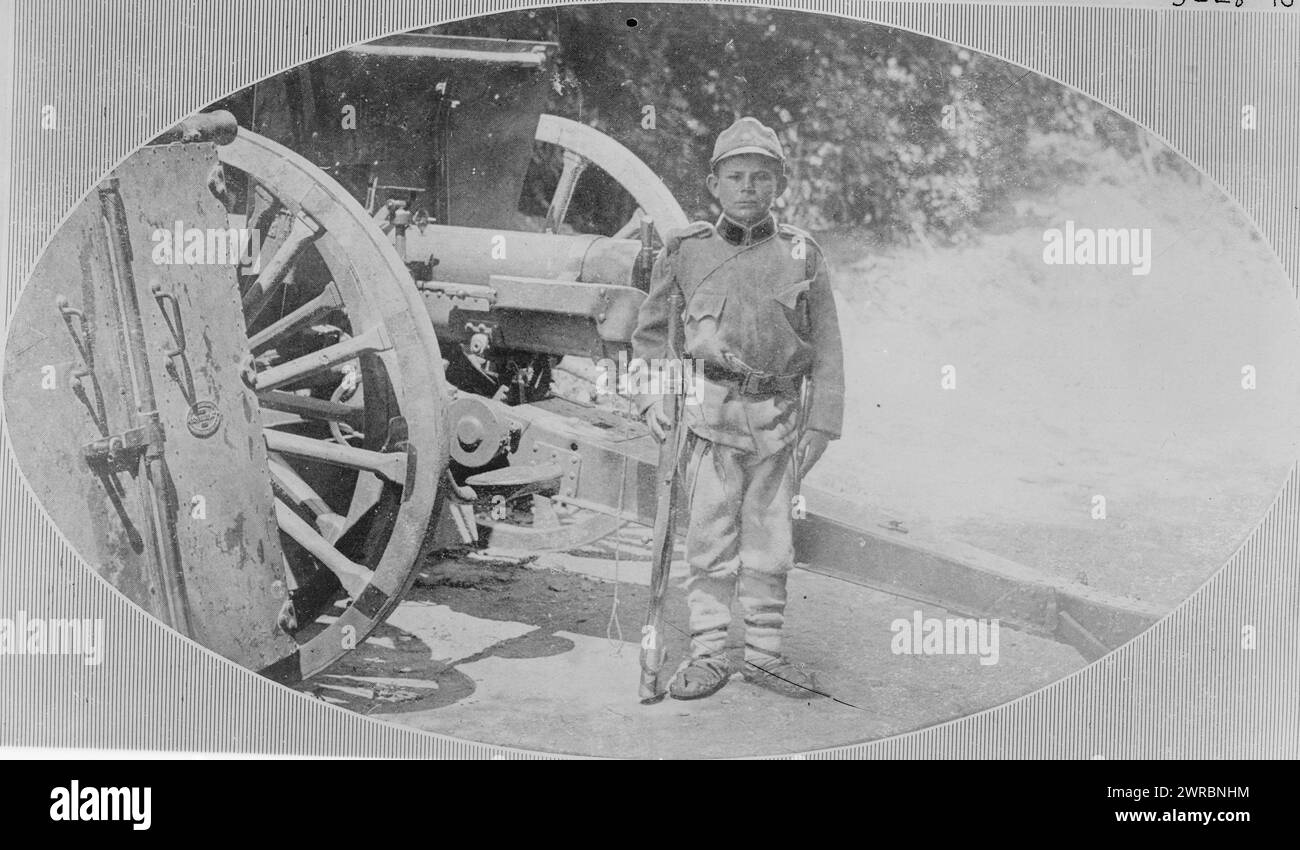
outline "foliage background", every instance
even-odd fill
[[[1043,136],[1093,141],[1143,162],[1148,170],[1182,166],[1181,160],[1154,144],[1144,130],[1081,94],[1004,61],[915,34],[829,16],[752,7],[708,4],[600,4],[510,13],[451,24],[429,31],[449,34],[556,41],[559,49],[548,111],[592,125],[629,147],[662,177],[692,218],[713,218],[718,211],[702,186],[715,136],[738,117],[751,114],[778,131],[789,158],[790,186],[782,200],[783,218],[813,231],[853,226],[880,241],[962,242],[1001,219],[1010,200],[1086,170],[1089,156],[1074,156],[1067,146],[1034,144]],[[597,176],[580,187],[570,215],[593,230],[615,228],[629,217]],[[558,152],[540,152],[524,197],[524,210],[541,214],[560,170]],[[655,106],[656,129],[641,128],[642,107]]]

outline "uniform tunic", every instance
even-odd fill
[[[737,372],[735,359],[750,369],[776,375],[812,374],[815,385],[807,426],[838,439],[842,427],[844,379],[840,333],[827,268],[817,245],[808,234],[789,225],[777,225],[770,217],[748,229],[722,218],[717,228],[702,221],[670,234],[653,270],[650,291],[642,307],[633,340],[633,356],[645,359],[668,357],[668,296],[675,285],[683,292],[685,306],[685,356]],[[704,381],[701,405],[686,404],[686,418],[692,432],[713,442],[765,456],[781,450],[796,440],[798,392],[746,396],[735,382]],[[659,397],[642,396],[642,411]]]
[[[684,357],[734,372],[754,371],[777,376],[812,375],[814,386],[806,427],[836,439],[841,433],[844,383],[841,338],[826,264],[810,235],[769,217],[747,228],[724,217],[715,226],[702,222],[669,234],[653,270],[650,293],[641,307],[632,354],[647,361],[673,356],[667,338],[669,298],[674,286],[684,295]],[[691,570],[688,599],[693,656],[715,655],[722,651],[737,583],[746,625],[747,657],[777,655],[786,597],[785,576],[794,563],[790,503],[794,488],[791,459],[797,438],[798,388],[759,395],[746,394],[736,381],[703,379],[698,368],[695,378],[703,383],[700,404],[688,394],[683,419],[695,436],[683,483],[690,507],[686,554]],[[639,402],[643,411],[661,397],[644,395]]]

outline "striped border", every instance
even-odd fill
[[[44,244],[82,196],[137,145],[205,104],[265,76],[357,42],[472,15],[546,5],[503,1],[206,0],[200,3],[26,0],[16,7],[0,0],[0,64],[12,55],[12,88],[0,88],[0,114],[14,116],[6,137],[0,137],[0,160],[13,163],[0,177],[0,208],[7,212],[0,248],[4,316],[8,318]],[[808,757],[1053,757],[1058,758],[1271,757],[1300,755],[1300,557],[1300,477],[1294,467],[1277,501],[1230,562],[1160,624],[1116,652],[1057,683],[997,708],[895,738],[812,753]],[[908,29],[998,56],[1083,91],[1151,129],[1234,198],[1269,241],[1296,289],[1300,284],[1300,138],[1300,15],[1206,8],[1133,8],[816,0],[805,3],[754,3],[838,15]],[[50,657],[38,665],[0,658],[0,742],[20,746],[384,756],[467,757],[534,755],[379,723],[277,686],[172,633],[96,579],[43,514],[18,470],[5,432],[0,437],[0,521],[6,543],[0,562],[0,613],[52,617],[105,617],[108,625],[105,662],[88,668],[75,657]],[[1250,134],[1237,129],[1245,102],[1258,108],[1259,128]],[[58,110],[58,130],[40,131],[40,107],[51,102]],[[1241,626],[1256,628],[1258,650],[1240,649]],[[283,33],[282,44],[266,45],[267,33]]]

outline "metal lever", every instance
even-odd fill
[[[186,350],[186,346],[182,316],[177,299],[158,282],[153,282],[149,288],[158,303],[173,338],[174,344],[165,348],[164,353],[170,358],[175,358],[183,355]],[[169,316],[165,304],[169,300],[172,305],[172,311]]]
[[[56,307],[59,309],[82,359],[82,365],[73,370],[72,375],[75,382],[80,383],[80,378],[92,376],[93,372],[93,360],[92,339],[89,323],[84,314],[80,309],[72,307],[66,297],[62,295],[58,295],[55,300]],[[74,318],[80,325],[80,337],[72,325]]]

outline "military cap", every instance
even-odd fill
[[[727,157],[742,154],[757,154],[764,155],[785,163],[785,156],[776,132],[752,117],[742,117],[721,133],[716,140],[710,166],[715,167],[719,161]]]

